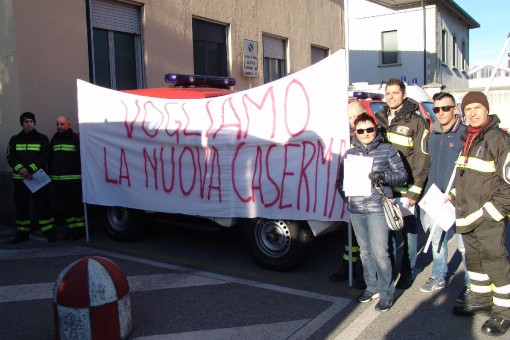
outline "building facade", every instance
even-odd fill
[[[485,88],[489,86],[493,88],[496,87],[510,87],[510,67],[496,67],[491,64],[484,64],[471,68],[469,72],[469,88]],[[510,66],[510,59],[507,64]]]
[[[409,84],[415,77],[418,85],[424,85],[432,83],[440,84],[447,89],[468,88],[469,75],[469,30],[481,26],[452,0],[403,0],[399,1],[385,0],[350,0],[347,5],[348,41],[350,70],[349,78],[351,83],[356,82],[380,83],[390,78],[399,78],[405,74]]]
[[[196,74],[235,77],[237,82],[235,90],[243,90],[263,84],[304,68],[345,47],[343,0],[293,0],[291,7],[288,0],[128,0],[124,1],[102,0],[0,0],[0,149],[5,150],[10,137],[20,131],[19,116],[24,111],[35,112],[37,119],[37,130],[51,137],[55,131],[54,122],[57,115],[66,114],[71,117],[73,129],[78,130],[76,80],[80,79],[116,90],[139,88],[164,87],[164,74],[169,73]],[[4,157],[0,164],[0,222],[12,222],[12,207],[10,169]],[[248,70],[244,61],[248,52],[252,62]]]

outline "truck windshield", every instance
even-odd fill
[[[433,102],[422,102],[423,107],[424,107],[429,115],[433,122],[433,123],[437,121],[437,119],[436,115],[433,110],[433,106],[434,106]]]
[[[383,102],[371,102],[370,105],[371,108],[373,113],[375,114],[375,113],[387,108],[387,104]]]

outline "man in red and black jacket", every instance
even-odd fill
[[[43,231],[47,238],[48,242],[52,242],[56,241],[55,221],[52,215],[49,202],[47,185],[32,193],[23,181],[32,179],[34,173],[41,169],[45,170],[47,164],[49,153],[49,142],[47,136],[36,131],[35,127],[36,119],[34,114],[30,112],[24,112],[20,117],[20,123],[24,130],[10,138],[6,154],[7,160],[13,171],[12,175],[14,183],[14,201],[16,208],[16,222],[17,232],[14,237],[9,240],[9,244],[16,244],[28,240],[32,222],[31,221],[29,205],[30,197],[34,199],[39,228]]]
[[[506,226],[510,212],[510,136],[499,128],[500,121],[497,115],[489,114],[490,105],[484,92],[472,91],[463,96],[461,108],[469,125],[462,137],[463,145],[456,163],[455,185],[450,193],[450,197],[455,206],[457,232],[461,234],[464,242],[467,269],[471,284],[472,298],[465,304],[455,306],[453,312],[457,316],[471,317],[480,313],[490,313],[490,317],[481,327],[483,334],[501,336],[510,329],[510,263],[506,246]]]
[[[84,213],[82,200],[81,169],[79,135],[70,128],[70,119],[66,116],[61,115],[57,117],[56,122],[57,131],[52,138],[50,144],[50,159],[48,168],[48,172],[55,185],[56,203],[59,209],[63,214],[67,227],[67,231],[64,238],[70,240],[75,240],[84,236]]]

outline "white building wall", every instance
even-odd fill
[[[452,69],[451,50],[449,46],[449,61],[443,65],[440,61],[441,39],[441,28],[445,27],[449,33],[449,41],[451,45],[453,33],[457,36],[459,55],[462,39],[468,40],[468,30],[467,25],[462,23],[455,14],[446,9],[442,10],[435,5],[425,6],[425,19],[421,5],[411,9],[393,9],[365,0],[349,1],[348,15],[349,19],[349,38],[350,82],[361,82],[378,83],[392,77],[399,78],[405,74],[409,83],[413,78],[417,78],[419,85],[435,82],[441,83],[450,88],[467,88],[468,84],[466,70]],[[382,65],[380,59],[382,47],[381,32],[397,30],[398,40],[398,48],[400,55],[400,64]],[[460,56],[457,64],[462,65]],[[470,47],[466,43],[466,50]],[[424,36],[424,27],[426,32]]]
[[[371,83],[377,83],[393,77],[399,78],[402,74],[406,75],[409,81],[414,77],[418,78],[420,84],[423,84],[423,13],[421,8],[406,10],[395,10],[381,6],[369,1],[357,0],[349,2],[349,37],[350,82],[367,81]],[[381,64],[380,56],[382,48],[381,32],[397,30],[398,42],[398,48],[400,52],[400,63],[387,66]]]

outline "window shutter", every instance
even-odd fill
[[[311,49],[311,64],[314,64],[324,59],[328,56],[327,50],[325,49],[312,46]]]
[[[284,60],[285,60],[285,42],[284,40],[266,36],[263,36],[263,56],[269,58]]]
[[[137,34],[141,33],[140,7],[138,6],[120,2],[115,2],[104,0],[91,0],[91,23],[93,27],[98,28],[115,31]]]
[[[192,23],[193,37],[194,40],[210,42],[215,43],[226,43],[226,27],[223,25],[213,23],[202,20],[197,19],[193,19]]]

